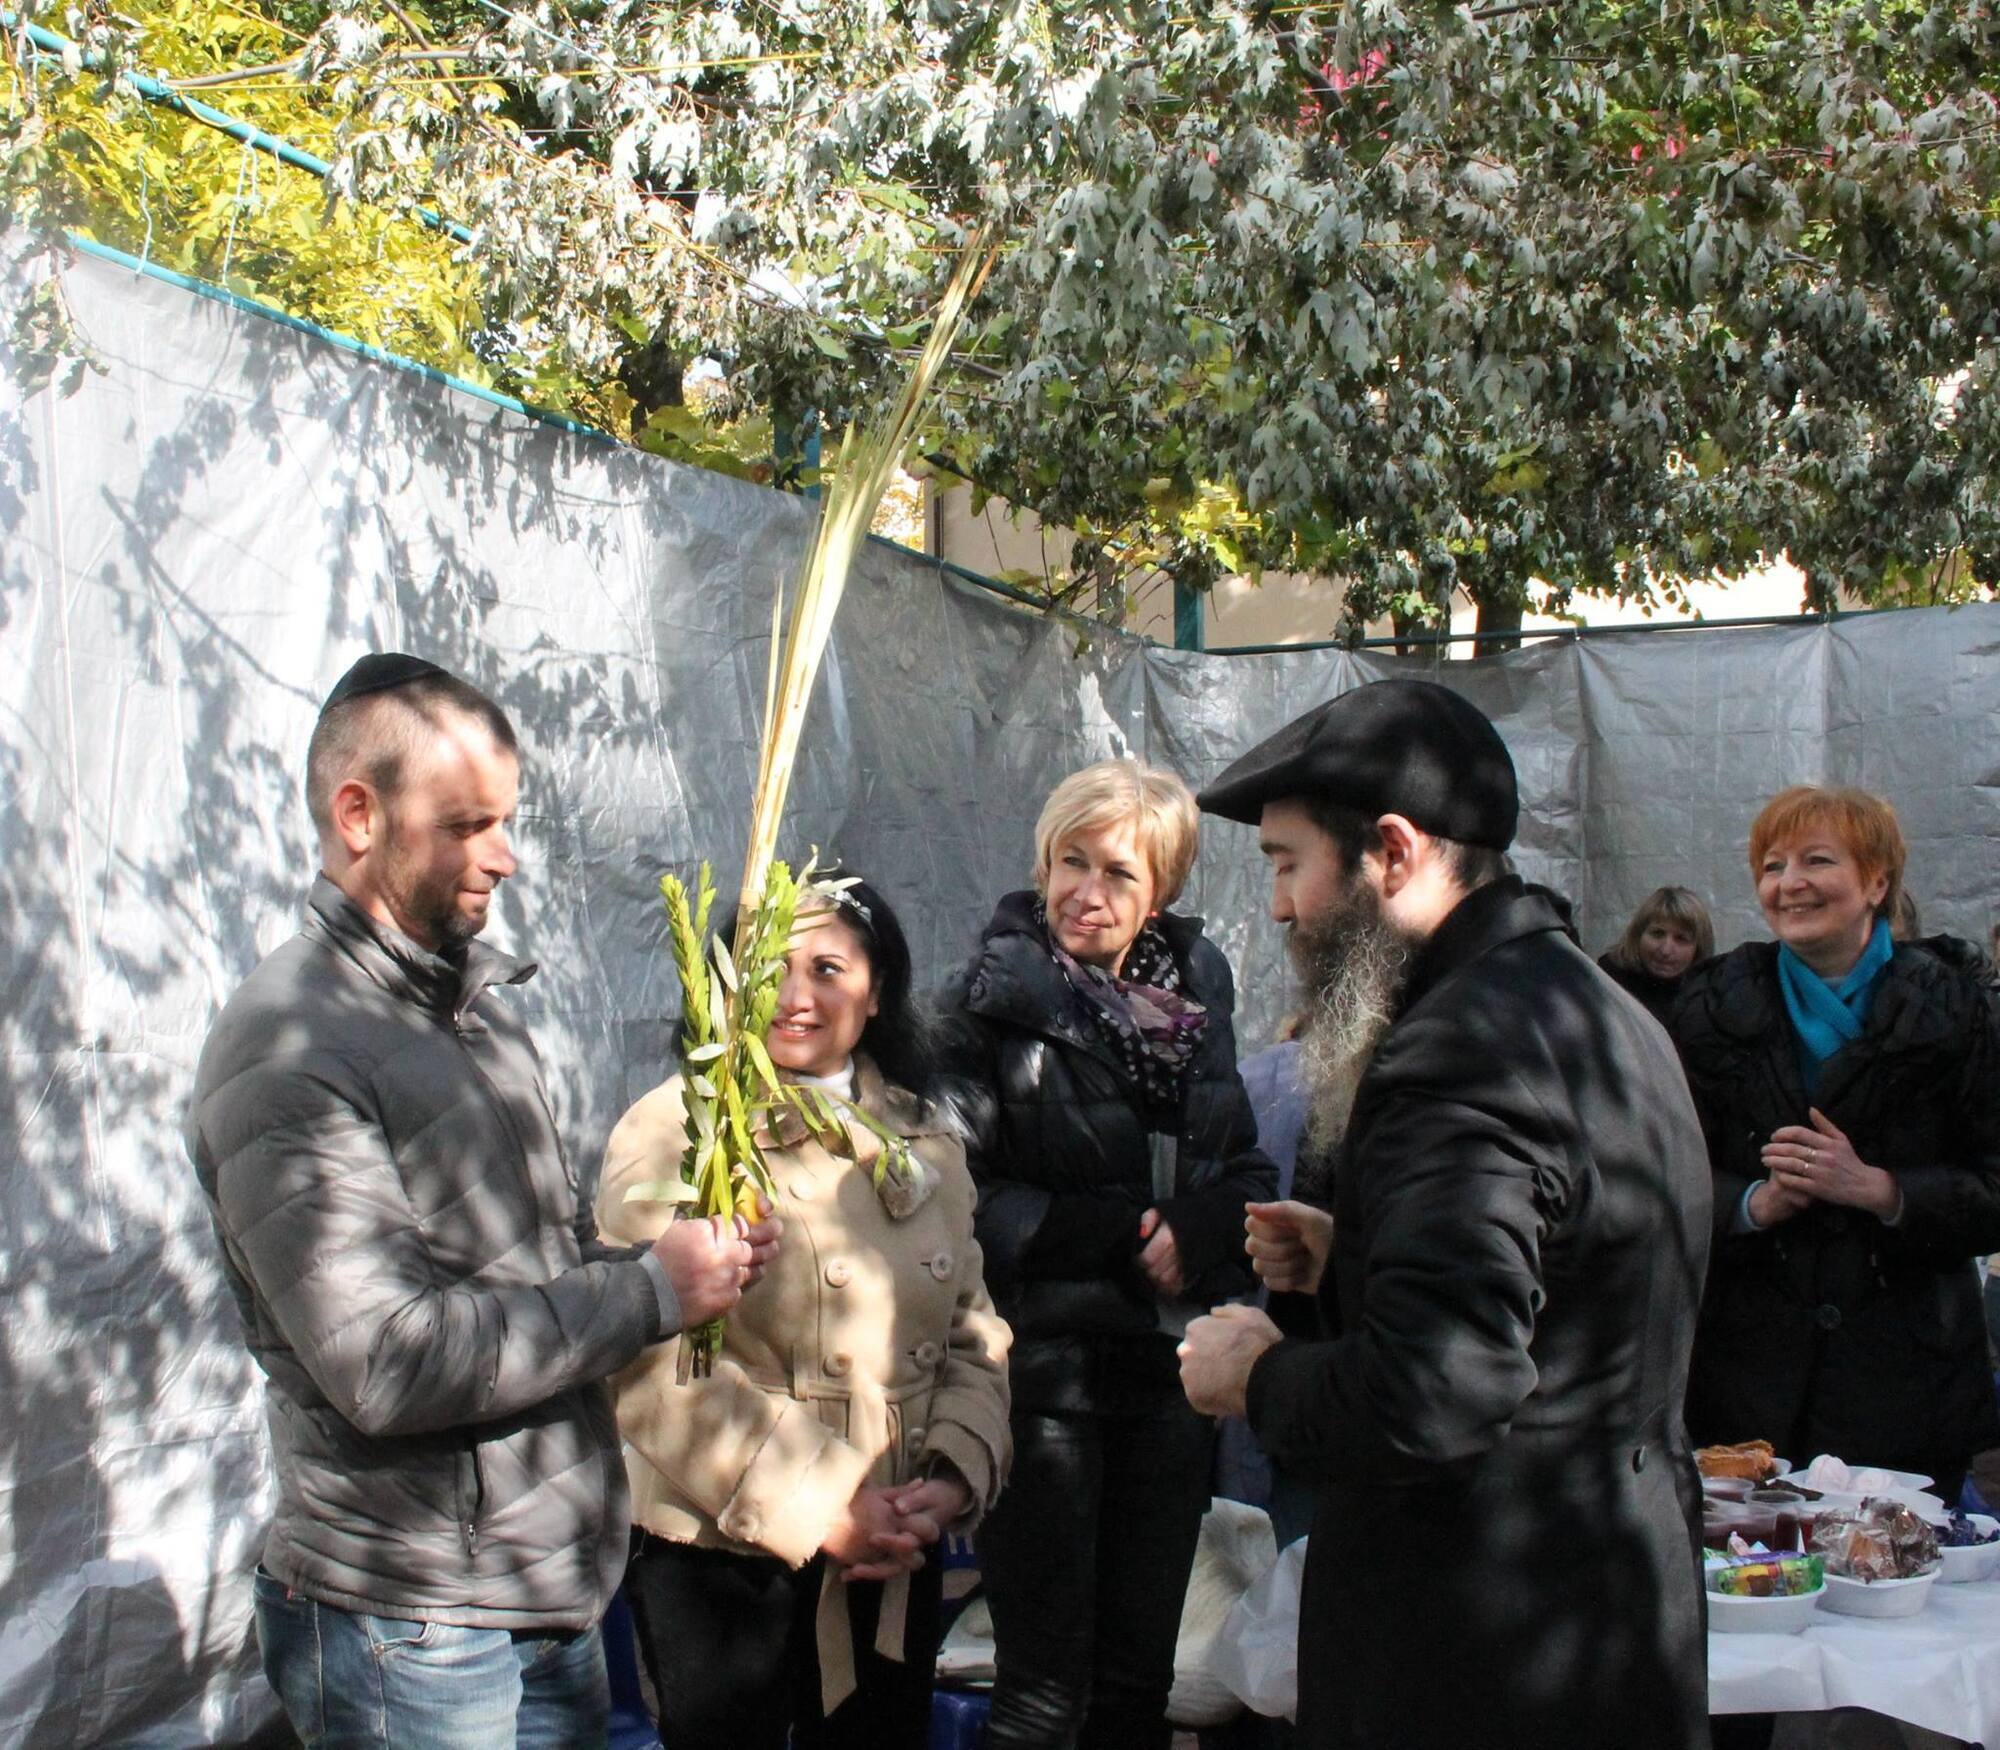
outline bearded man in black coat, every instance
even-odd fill
[[[1287,1339],[1255,1308],[1226,1306],[1188,1330],[1182,1378],[1196,1409],[1244,1413],[1273,1459],[1318,1481],[1301,1608],[1299,1741],[1311,1747],[1694,1747],[1708,1742],[1698,1491],[1681,1409],[1710,1228],[1710,1179],[1701,1130],[1673,1048],[1658,1024],[1579,949],[1562,899],[1507,872],[1518,808],[1513,766],[1496,730],[1473,706],[1441,686],[1399,679],[1344,693],[1241,758],[1199,799],[1207,812],[1258,825],[1281,921],[1310,990],[1309,1073],[1321,1141],[1336,1138],[1332,1218],[1295,1204],[1252,1206],[1251,1250],[1274,1289],[1317,1289],[1324,1340]]]

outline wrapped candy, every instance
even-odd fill
[[[1967,1514],[1954,1510],[1949,1513],[1947,1524],[1937,1539],[1942,1547],[1961,1548],[1984,1546],[2000,1540],[2000,1528],[1983,1533]]]
[[[1900,1501],[1872,1496],[1855,1511],[1823,1514],[1812,1524],[1810,1548],[1824,1557],[1828,1573],[1866,1581],[1912,1578],[1939,1567],[1938,1540],[1932,1528]]]
[[[1745,1557],[1733,1557],[1708,1563],[1708,1589],[1724,1596],[1769,1598],[1801,1595],[1819,1590],[1824,1584],[1825,1566],[1818,1555],[1753,1555]]]

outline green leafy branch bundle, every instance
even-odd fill
[[[890,1177],[912,1183],[918,1170],[905,1142],[852,1102],[821,1088],[783,1081],[765,1042],[779,1000],[790,940],[799,922],[825,913],[839,884],[815,884],[810,860],[796,881],[786,863],[774,860],[768,868],[763,892],[735,951],[708,931],[715,891],[708,863],[701,864],[692,901],[685,884],[671,872],[660,878],[674,957],[683,992],[682,1088],[688,1135],[677,1178],[634,1185],[626,1199],[673,1204],[685,1216],[757,1219],[759,1197],[776,1202],[776,1188],[761,1146],[779,1112],[790,1110],[829,1152],[854,1158],[853,1124],[870,1131],[882,1145],[872,1172],[879,1191]],[[680,1354],[683,1377],[707,1376],[719,1347],[724,1322],[719,1318],[688,1332]]]
[[[882,1143],[874,1171],[879,1191],[890,1176],[913,1186],[917,1170],[906,1144],[851,1102],[780,1078],[766,1046],[803,897],[811,908],[838,904],[835,885],[814,886],[811,859],[797,879],[775,853],[777,834],[817,672],[854,558],[897,462],[915,441],[923,409],[997,252],[991,234],[983,231],[967,243],[938,309],[930,334],[890,414],[864,433],[845,433],[821,501],[821,514],[793,598],[789,628],[784,627],[784,591],[775,592],[760,761],[732,948],[710,933],[714,886],[704,861],[693,899],[671,872],[660,880],[682,992],[682,1084],[689,1134],[679,1181],[633,1187],[627,1197],[674,1203],[680,1217],[754,1219],[760,1196],[776,1202],[775,1188],[759,1143],[760,1123],[788,1108],[830,1150],[853,1157],[852,1124],[866,1128]],[[690,1334],[681,1351],[682,1378],[711,1371],[723,1329],[720,1318]]]

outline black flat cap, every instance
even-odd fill
[[[448,671],[427,660],[400,652],[382,652],[364,655],[351,666],[330,691],[321,708],[321,716],[334,707],[357,697],[392,689],[429,676],[445,675]]]
[[[1397,813],[1432,835],[1503,850],[1512,842],[1518,822],[1518,794],[1514,767],[1503,740],[1482,712],[1450,689],[1425,681],[1392,678],[1352,689],[1303,715],[1236,760],[1196,799],[1204,812],[1255,825],[1266,802],[1311,793],[1357,809],[1370,818]]]

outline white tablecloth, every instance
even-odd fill
[[[1819,1610],[1812,1626],[1796,1635],[1710,1634],[1709,1641],[1711,1711],[1716,1713],[1809,1711],[1845,1707],[1864,1708],[1972,1743],[2000,1746],[2000,1581],[1966,1585],[1932,1585],[1924,1611],[1904,1619],[1860,1619]]]
[[[1813,1625],[1797,1635],[1715,1634],[1708,1636],[1711,1713],[1817,1711],[1845,1707],[1863,1708],[1971,1743],[2000,1748],[2000,1581],[1968,1585],[1933,1585],[1923,1612],[1906,1619],[1859,1619],[1820,1610]],[[1281,1552],[1277,1563],[1237,1604],[1210,1655],[1211,1672],[1255,1712],[1290,1717],[1296,1710],[1296,1665],[1294,1655],[1305,1541]]]

